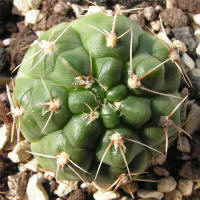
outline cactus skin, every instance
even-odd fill
[[[115,47],[107,47],[105,36],[88,25],[91,25],[101,30],[107,29],[109,32],[112,28],[113,18],[102,13],[96,13],[74,21],[70,25],[66,23],[59,24],[46,32],[40,37],[38,41],[47,40],[52,36],[51,42],[61,35],[53,51],[42,58],[45,52],[32,56],[41,49],[37,44],[30,47],[23,60],[15,82],[15,93],[19,103],[24,109],[24,114],[21,123],[21,130],[24,136],[31,144],[32,151],[48,155],[55,155],[62,151],[66,152],[73,161],[82,168],[92,173],[89,175],[77,169],[80,174],[90,180],[93,179],[102,156],[110,142],[110,136],[118,131],[123,137],[137,140],[158,149],[164,149],[165,139],[163,128],[159,124],[160,116],[167,116],[180,101],[176,99],[148,93],[138,89],[130,89],[127,84],[129,70],[130,32],[119,39]],[[142,75],[168,58],[168,51],[161,41],[143,30],[135,23],[123,16],[118,15],[116,22],[116,35],[119,36],[131,28],[133,32],[133,44],[132,48],[133,70],[135,74]],[[177,94],[180,80],[180,73],[173,63],[167,62],[146,77],[141,82],[145,87],[163,93]],[[104,158],[97,180],[109,182],[115,179],[119,174],[128,172],[119,148],[116,152],[113,145]],[[125,142],[125,155],[131,172],[142,172],[148,167],[153,156],[152,151],[138,144]],[[95,80],[90,88],[72,86],[77,84],[77,74],[61,62],[63,58],[78,73],[85,76],[89,76],[90,70],[90,62],[89,51],[92,57],[92,76]],[[49,102],[49,96],[40,78],[43,78],[51,96],[60,101],[60,108],[56,110],[43,132],[42,131],[50,114],[42,105]],[[56,171],[56,160],[35,156],[42,167],[49,170]],[[80,180],[66,165],[59,173],[59,178],[65,180]],[[179,127],[180,123],[180,108],[173,115],[172,119]],[[89,114],[93,111],[100,115],[90,121]],[[169,138],[175,136],[177,130],[170,128],[169,133]],[[116,102],[120,105],[117,110]],[[63,33],[66,27],[69,28]],[[36,65],[40,58],[40,63]]]

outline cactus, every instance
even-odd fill
[[[39,39],[31,45],[22,62],[16,69],[20,67],[15,83],[13,99],[8,91],[14,115],[23,135],[31,144],[32,153],[44,169],[54,171],[58,180],[93,180],[107,182],[113,181],[121,174],[127,173],[130,178],[135,173],[144,171],[149,165],[153,157],[162,151],[167,152],[168,143],[176,137],[177,133],[181,131],[181,114],[179,106],[185,99],[181,101],[178,92],[181,74],[176,65],[170,61],[168,48],[159,39],[142,30],[139,25],[120,15],[116,12],[115,16],[107,16],[103,11],[80,18],[70,23],[62,23],[45,32]],[[17,108],[20,112],[14,113]]]

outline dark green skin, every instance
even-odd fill
[[[101,30],[105,29],[110,31],[112,27],[113,17],[109,17],[101,13],[96,13],[72,22],[69,28],[56,43],[56,47],[50,55],[46,55],[38,65],[32,70],[32,68],[44,54],[43,52],[24,62],[41,48],[37,44],[30,47],[24,58],[16,79],[15,93],[20,104],[25,110],[21,124],[21,130],[24,136],[31,144],[32,151],[48,155],[55,155],[64,151],[69,155],[70,159],[84,169],[90,171],[91,176],[74,167],[83,177],[89,180],[93,179],[100,161],[107,147],[111,141],[110,136],[118,131],[123,137],[140,141],[155,148],[164,149],[165,145],[165,139],[163,129],[159,124],[160,116],[167,116],[180,101],[176,99],[148,93],[138,89],[130,89],[127,84],[129,65],[130,40],[131,36],[130,32],[117,41],[117,45],[112,48],[106,46],[106,40],[103,34],[91,28],[89,24],[94,26]],[[138,25],[127,18],[119,15],[116,22],[116,36],[121,35],[132,27],[133,33],[133,71],[140,76],[168,58],[168,51],[165,46],[160,40],[145,32]],[[141,81],[144,87],[157,91],[177,95],[180,79],[180,75],[174,64],[168,62],[156,70]],[[153,156],[152,151],[140,145],[127,141],[123,143],[126,148],[125,155],[131,172],[142,172],[148,167]],[[113,145],[105,157],[97,181],[112,182],[119,174],[128,172],[119,149],[115,152]],[[94,83],[91,88],[75,87],[77,74],[61,62],[61,57],[81,75],[89,76],[90,68],[89,49],[91,53]],[[50,101],[47,93],[40,78],[43,78],[52,98],[59,99],[61,106],[54,114],[43,133],[42,130],[50,114],[47,109],[39,106]],[[38,41],[48,40],[53,31],[55,31],[51,41],[55,40],[69,24],[63,23],[52,28],[43,34]],[[41,166],[46,169],[56,171],[56,160],[36,156]],[[65,180],[80,180],[67,166],[59,174],[59,178]],[[90,108],[99,113],[99,117],[89,123],[88,115],[91,111]],[[180,125],[180,108],[172,117],[175,124]],[[177,132],[173,129],[169,129],[169,137],[174,136]],[[115,106],[116,102],[122,102],[118,111]]]

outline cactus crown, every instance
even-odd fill
[[[31,142],[32,152],[43,168],[54,171],[59,179],[68,180],[86,179],[104,181],[110,181],[127,172],[130,180],[133,173],[144,171],[150,163],[153,156],[163,150],[167,152],[168,142],[174,137],[181,122],[178,88],[180,81],[180,73],[177,67],[170,61],[168,49],[159,39],[144,31],[135,23],[120,15],[118,9],[114,16],[107,16],[102,12],[93,14],[74,21],[69,24],[63,23],[52,28],[43,34],[28,50],[22,63],[16,68],[20,67],[16,80],[15,92],[17,101],[23,110],[23,115],[20,120],[21,130],[25,138]]]

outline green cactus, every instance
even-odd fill
[[[180,101],[178,91],[180,79],[180,73],[178,69],[168,58],[169,52],[165,45],[157,38],[142,30],[139,25],[131,21],[126,17],[117,14],[113,17],[100,12],[87,16],[69,23],[62,23],[45,32],[28,50],[21,64],[15,83],[15,93],[18,104],[14,107],[21,110],[18,120],[24,137],[31,143],[31,150],[43,168],[56,172],[57,178],[64,180],[94,180],[108,182],[112,181],[122,174],[128,172],[129,176],[134,172],[142,172],[148,167],[153,157],[158,155],[158,150],[167,151],[167,141],[172,139],[176,134],[181,122],[180,108],[176,107]],[[171,114],[175,107],[177,109]]]

